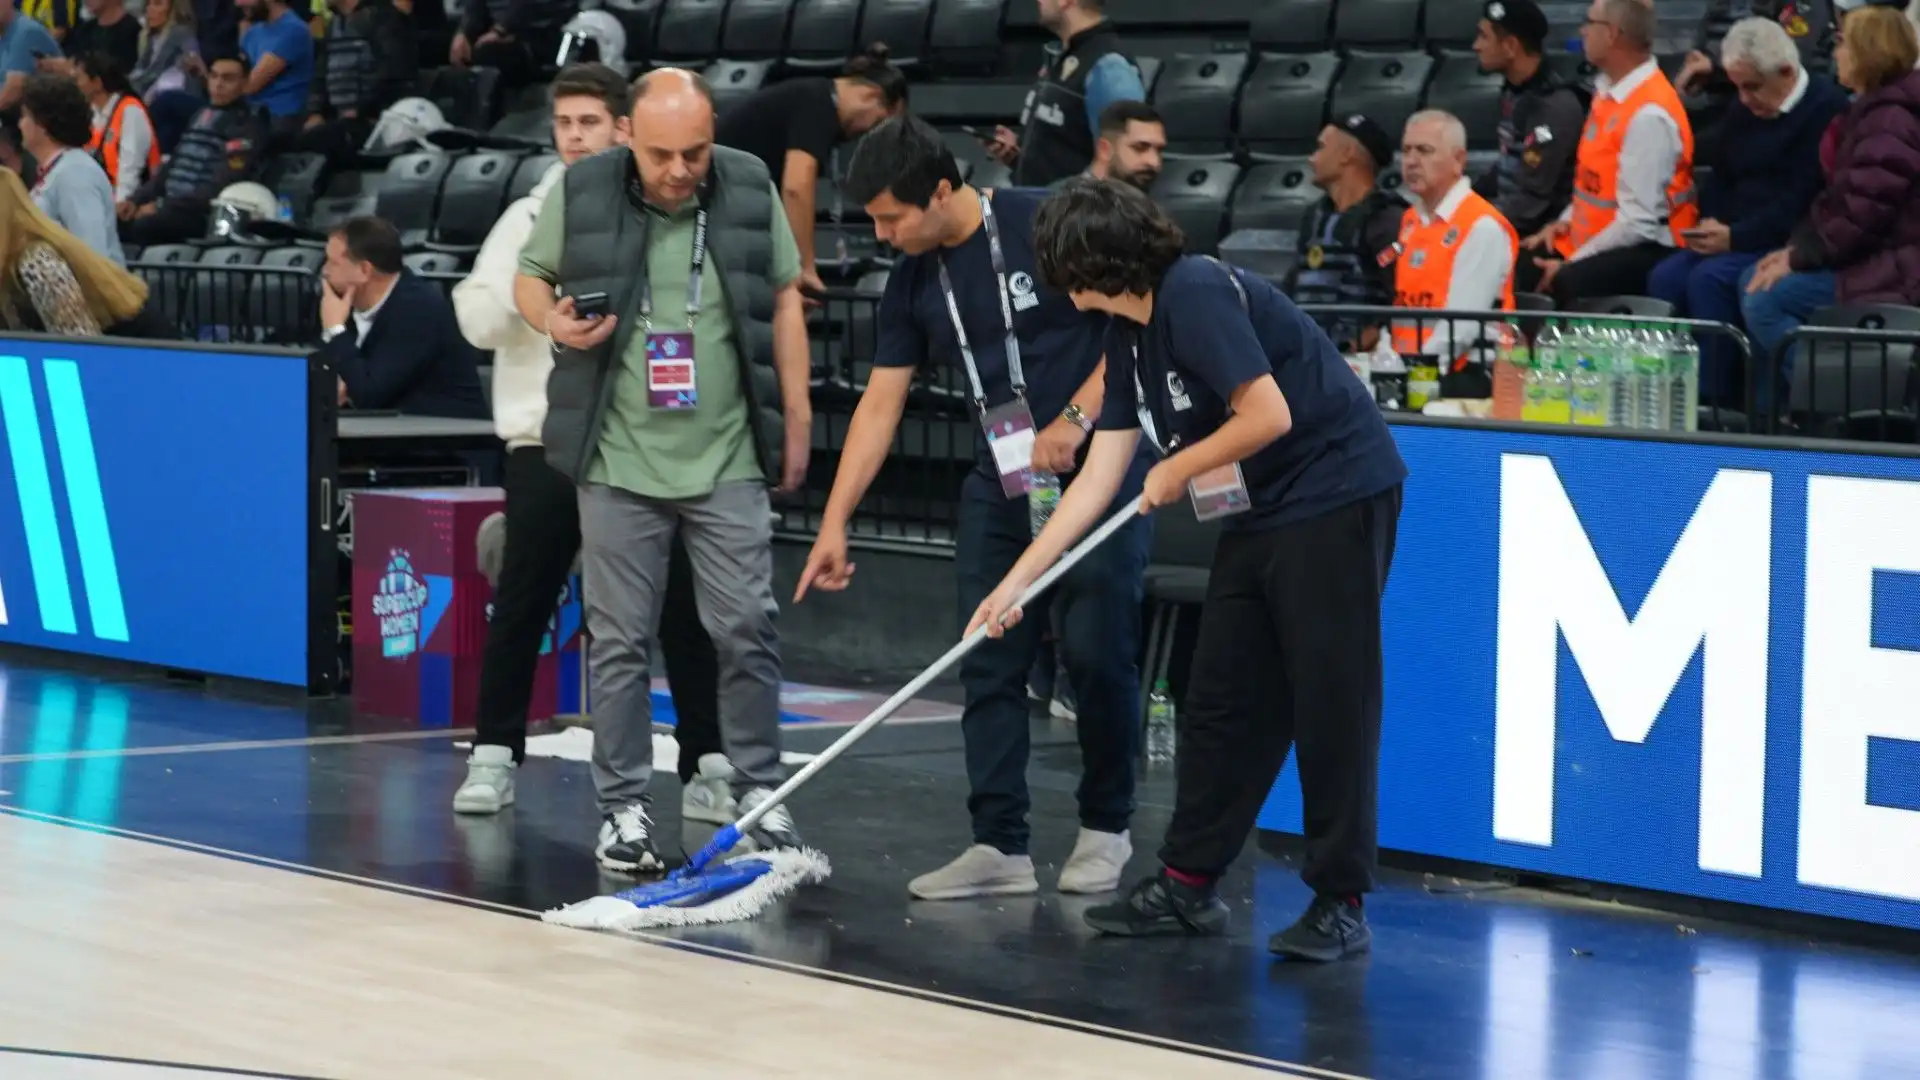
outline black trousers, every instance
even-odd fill
[[[1302,878],[1319,894],[1342,896],[1369,892],[1376,860],[1377,769],[1383,692],[1380,605],[1393,554],[1401,496],[1397,487],[1306,520],[1263,531],[1224,533],[1216,551],[1183,708],[1178,715],[1175,809],[1160,856],[1166,866],[1189,873],[1218,876],[1237,858],[1291,746],[1298,754],[1307,856]]]
[[[1660,243],[1645,243],[1601,253],[1562,265],[1551,286],[1550,292],[1560,309],[1568,309],[1577,301],[1616,296],[1648,296],[1648,279],[1653,269],[1676,249]],[[1532,260],[1541,253],[1525,251],[1517,262],[1514,280],[1516,291],[1536,292],[1542,271]]]
[[[528,711],[540,645],[581,543],[576,487],[547,464],[542,447],[520,447],[509,453],[505,469],[506,543],[484,655],[475,744],[511,747],[516,761],[524,758]],[[723,752],[718,726],[718,660],[712,641],[700,621],[694,594],[691,563],[678,539],[672,548],[659,637],[676,714],[681,781],[691,778],[701,754]]]

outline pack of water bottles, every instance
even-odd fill
[[[1659,431],[1690,432],[1697,430],[1699,350],[1691,333],[1657,324],[1598,319],[1548,322],[1528,349],[1513,351],[1512,362],[1519,367],[1523,390],[1521,420]]]

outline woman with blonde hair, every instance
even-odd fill
[[[43,332],[68,336],[96,336],[135,322],[143,312],[148,293],[145,282],[76,239],[37,208],[17,174],[0,169],[0,329]]]

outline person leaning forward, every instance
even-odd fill
[[[697,606],[720,659],[720,730],[743,813],[760,804],[781,781],[779,699],[781,675],[772,587],[770,487],[790,492],[804,477],[810,444],[809,361],[797,248],[766,166],[751,155],[715,145],[712,92],[698,76],[675,68],[651,72],[635,85],[629,143],[570,166],[541,209],[521,257],[514,298],[523,318],[552,337],[556,350],[541,438],[552,466],[579,485],[586,615],[595,731],[592,772],[603,819],[595,855],[608,870],[660,870],[649,811],[652,764],[650,660],[673,536],[681,534],[692,562]],[[792,818],[782,806],[763,818],[752,839],[761,846],[798,844]]]

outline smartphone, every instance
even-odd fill
[[[610,313],[608,309],[608,294],[604,292],[593,292],[578,295],[573,297],[576,317],[589,320],[604,317]]]
[[[961,125],[959,130],[983,142],[989,143],[994,142],[996,138],[995,134],[970,125]]]

